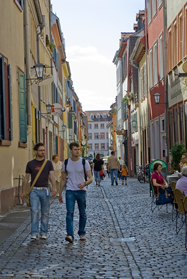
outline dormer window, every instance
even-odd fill
[[[91,114],[90,117],[92,119],[94,119],[94,114]]]
[[[107,118],[107,116],[105,112],[103,115],[103,118]]]
[[[97,118],[100,118],[100,114],[98,112],[97,114]]]

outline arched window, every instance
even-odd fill
[[[107,118],[107,117],[106,113],[103,113],[103,118]]]
[[[90,117],[92,119],[94,119],[94,114],[91,114]]]
[[[97,118],[100,118],[100,114],[98,112],[97,114]]]

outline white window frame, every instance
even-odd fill
[[[94,114],[91,114],[90,117],[90,119],[94,119]]]
[[[153,46],[153,62],[154,72],[153,70],[154,74],[154,85],[158,84],[158,50],[157,41],[156,41]]]
[[[98,112],[96,118],[100,118],[100,114]]]
[[[163,66],[164,68],[164,63],[163,58],[164,60],[163,55],[163,35],[162,33],[159,37],[159,79],[161,80],[164,76],[164,71]]]
[[[157,12],[157,4],[156,6],[157,2],[156,0],[152,0],[152,17],[156,17],[155,16]]]
[[[149,53],[149,80],[150,82],[149,85],[151,89],[153,86],[153,52],[152,48],[150,48]]]
[[[147,2],[148,16],[148,24],[150,24],[152,20],[151,5],[152,7],[151,2],[151,0],[148,0]]]

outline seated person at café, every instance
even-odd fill
[[[168,194],[172,193],[172,192],[171,188],[169,188],[167,183],[162,174],[161,175],[162,165],[160,162],[156,162],[154,165],[154,171],[151,178],[152,178],[152,182],[155,193],[157,193],[157,188],[159,189],[159,193],[164,193],[166,190]]]
[[[182,168],[187,166],[187,153],[183,153],[181,159],[181,160],[179,164],[180,169],[182,172]]]
[[[178,189],[182,192],[183,192],[186,197],[187,195],[187,166],[186,166],[182,168],[182,177],[177,181],[176,185],[176,189]]]

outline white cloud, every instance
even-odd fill
[[[67,48],[67,51],[66,49],[68,59],[69,59],[73,62],[78,62],[89,61],[97,63],[106,64],[111,64],[111,59],[110,59],[103,55],[99,53],[99,52],[96,47],[92,46],[83,47],[76,45],[78,46],[72,46]]]

